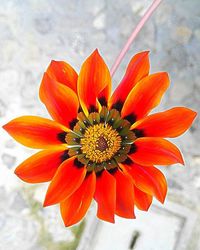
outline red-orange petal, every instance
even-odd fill
[[[151,137],[176,137],[184,133],[191,125],[197,114],[197,113],[193,111],[190,109],[183,107],[176,107],[169,110],[162,112],[150,115],[137,122],[132,125],[131,129],[137,129],[142,130],[144,136]]]
[[[67,131],[67,128],[51,120],[35,116],[23,116],[15,119],[11,121],[2,127],[15,139],[15,140],[24,145],[28,147],[35,148],[47,148],[51,147],[55,145],[63,144],[63,140],[60,140],[60,135],[61,135]]]
[[[135,218],[134,209],[134,197],[133,182],[131,178],[123,173],[121,170],[118,170],[113,174],[116,180],[116,211],[115,213],[119,216],[126,218]]]
[[[134,56],[133,57],[129,63],[128,68],[127,66],[126,72],[122,80],[118,86],[115,90],[109,102],[109,106],[112,107],[117,107],[117,104],[123,105],[123,104],[129,93],[132,89],[142,78],[146,77],[149,73],[150,64],[149,63],[149,53],[148,51],[144,51],[139,53]]]
[[[63,162],[58,169],[49,186],[47,191],[44,203],[44,206],[47,206],[55,204],[60,202],[66,199],[71,195],[79,188],[83,181],[85,177],[86,173],[86,168],[85,166],[81,166],[81,167],[76,165],[76,159],[77,158],[73,157]]]
[[[63,61],[58,61],[52,60],[46,72],[50,77],[58,82],[63,84],[70,88],[75,92],[77,92],[77,83],[78,75],[74,69],[67,63]]]
[[[134,152],[129,155],[131,159],[135,162],[139,164],[148,166],[149,165],[168,165],[178,163],[180,163],[184,165],[184,162],[181,154],[179,150],[175,145],[168,141],[164,139],[159,138],[147,137],[145,137],[137,139],[134,143]]]
[[[148,210],[152,202],[153,197],[151,196],[153,195],[150,195],[142,191],[135,186],[134,187],[134,200],[135,204],[139,210],[145,211],[149,211]]]
[[[95,191],[96,181],[96,176],[94,172],[92,172],[92,173],[86,176],[85,179],[79,188],[68,198],[62,202],[61,201],[60,208],[62,217],[65,224],[65,226],[70,226],[79,222],[85,215],[90,205]]]
[[[169,85],[169,81],[168,74],[164,72],[160,72],[162,73],[158,73],[150,75],[142,79],[132,90],[128,96],[125,102],[121,113],[123,118],[127,118],[130,122],[134,123],[135,121],[140,119],[147,115],[149,112],[159,104],[163,95],[167,89]]]
[[[167,183],[165,177],[162,173],[162,172],[157,169],[153,166],[142,166],[137,164],[133,164],[131,165],[124,165],[125,168],[128,173],[132,176],[135,186],[144,192],[154,196],[161,202],[164,203],[167,191]]]
[[[116,181],[114,177],[106,170],[105,170],[99,175],[97,175],[96,188],[94,197],[98,205],[97,217],[101,219],[109,222],[114,223],[114,217],[116,206]]]
[[[61,163],[65,160],[67,155],[65,147],[58,147],[54,149],[43,150],[33,155],[27,159],[23,162],[16,168],[15,173],[19,178],[26,182],[31,183],[39,183],[51,181]]]
[[[110,95],[111,85],[111,79],[109,70],[103,59],[98,52],[98,50],[95,50],[86,60],[83,64],[78,78],[78,86],[77,86],[80,103],[85,114],[88,114],[88,111],[93,111],[98,110],[98,99],[100,103],[105,103],[107,102]]]
[[[47,73],[45,73],[43,77],[42,82],[40,88],[40,97],[42,101],[45,105],[48,111],[52,117],[54,119],[58,122],[62,124],[63,124],[69,128],[73,128],[74,122],[76,120],[78,112],[79,107],[79,103],[78,98],[76,94],[73,90],[66,86],[57,82],[53,79],[49,77]]]

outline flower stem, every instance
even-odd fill
[[[152,4],[145,13],[144,15],[133,31],[123,48],[117,58],[114,64],[111,69],[111,75],[113,76],[120,64],[130,47],[132,43],[144,25],[145,24],[156,9],[158,7],[162,0],[154,0],[154,2]]]

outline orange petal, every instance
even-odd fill
[[[152,202],[152,195],[150,195],[142,191],[135,186],[134,187],[134,198],[135,204],[137,207],[139,209],[143,211],[148,211],[149,208]]]
[[[16,168],[15,173],[19,178],[26,182],[31,183],[36,183],[47,182],[51,180],[55,174],[60,164],[66,159],[67,159],[68,155],[65,147],[58,147],[58,148],[47,150],[40,151],[24,161]]]
[[[96,189],[94,197],[98,204],[98,209],[97,214],[98,218],[99,218],[106,221],[114,223],[114,217],[116,205],[116,182],[114,177],[106,170],[105,170],[100,173],[100,175],[97,175]]]
[[[181,154],[179,150],[175,145],[168,141],[164,139],[158,138],[148,137],[140,138],[135,141],[133,146],[134,150],[134,152],[129,155],[132,160],[137,163],[143,165],[168,165],[178,163],[180,163],[184,165],[184,162]]]
[[[92,172],[92,173],[86,176],[85,179],[81,185],[70,197],[63,201],[60,205],[61,213],[65,226],[70,226],[79,222],[85,215],[91,203],[95,190],[96,176],[94,172]]]
[[[149,67],[150,69],[149,60],[149,53],[148,51],[144,51],[135,55],[131,60],[128,66],[125,74],[122,80],[118,86],[115,90],[109,102],[109,106],[115,108],[122,108],[122,106],[125,100],[129,93],[136,84],[138,82],[143,78],[149,74]],[[120,107],[117,106],[120,105]]]
[[[152,166],[142,166],[132,163],[134,164],[128,165],[124,165],[127,172],[132,176],[135,186],[144,192],[154,196],[161,202],[163,203],[165,199],[167,191],[167,185],[166,180],[164,176],[161,171]]]
[[[142,79],[132,90],[128,96],[121,111],[122,117],[127,119],[132,123],[136,122],[135,121],[140,119],[147,115],[149,112],[159,104],[163,95],[167,89],[169,85],[169,79],[167,73],[164,72],[158,73],[150,75]]]
[[[110,94],[111,86],[111,79],[109,70],[104,61],[98,52],[98,50],[95,50],[86,60],[83,64],[78,78],[78,86],[77,88],[80,101],[83,111],[87,114],[92,111],[98,110],[98,102],[97,100],[98,98],[100,103],[106,105],[108,98]]]
[[[74,157],[63,162],[58,169],[49,186],[47,192],[44,203],[44,206],[47,206],[55,204],[60,202],[66,199],[71,195],[79,188],[83,181],[85,177],[86,173],[86,167],[81,165],[77,164],[77,159]]]
[[[52,60],[46,72],[50,77],[58,82],[63,84],[70,88],[75,92],[77,92],[77,82],[78,76],[75,70],[67,63],[63,61],[56,61]]]
[[[51,120],[35,116],[23,116],[15,119],[11,121],[7,124],[2,127],[15,139],[15,140],[24,145],[33,148],[48,148],[53,146],[54,145],[62,144],[63,142],[60,137],[62,135],[66,134],[67,128]]]
[[[45,73],[43,77],[42,82],[40,88],[40,97],[42,101],[45,105],[52,118],[61,123],[72,129],[75,124],[79,107],[79,102],[77,96],[73,90],[66,86],[62,84],[60,84],[53,79],[49,77],[47,73]]]
[[[116,211],[115,213],[119,216],[126,218],[135,218],[134,209],[134,199],[133,182],[130,178],[129,176],[125,175],[122,171],[118,170],[113,174],[116,180]]]
[[[153,137],[176,137],[184,133],[191,125],[193,121],[197,114],[197,113],[187,108],[183,107],[177,107],[166,111],[150,115],[132,125],[131,129],[135,129],[140,130],[143,132],[144,136]]]

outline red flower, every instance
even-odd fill
[[[154,196],[163,204],[167,190],[167,185],[164,175],[152,165],[167,165],[177,163],[183,164],[183,159],[178,148],[170,142],[162,138],[179,136],[190,127],[197,113],[185,107],[177,107],[160,113],[149,115],[150,111],[158,105],[169,84],[169,79],[167,73],[163,72],[149,75],[149,65],[148,52],[143,52],[134,56],[129,64],[124,77],[110,98],[111,86],[111,79],[109,70],[96,49],[83,64],[79,76],[71,66],[64,62],[52,61],[43,77],[40,89],[40,98],[55,121],[34,116],[25,116],[17,118],[5,125],[4,129],[16,140],[26,146],[43,150],[30,157],[17,167],[15,172],[22,180],[32,183],[37,183],[51,181],[44,202],[44,206],[60,203],[61,213],[66,226],[72,225],[80,221],[86,213],[94,196],[98,206],[97,216],[104,221],[114,222],[114,214],[127,218],[135,218],[134,211],[134,205],[143,210],[148,210]]]

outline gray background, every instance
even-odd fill
[[[138,22],[151,1],[147,0],[56,0],[0,0],[0,121],[1,125],[18,116],[32,114],[49,117],[38,97],[38,90],[42,75],[51,59],[67,61],[79,71],[82,61],[97,47],[110,68],[133,28]],[[184,249],[195,250],[200,249],[199,235],[200,209],[200,133],[199,118],[197,118],[191,129],[178,139],[174,140],[183,152],[186,164],[185,168],[179,165],[163,168],[168,180],[169,190],[166,204],[160,207],[156,202],[150,212],[144,215],[139,213],[136,221],[117,222],[121,225],[111,227],[106,223],[101,224],[94,237],[90,237],[90,226],[86,224],[87,229],[84,234],[81,243],[86,250],[85,238],[89,237],[91,243],[89,249],[110,249],[110,244],[113,249],[123,250],[128,248],[133,233],[139,231],[140,235],[134,249],[141,250],[180,250]],[[123,75],[126,66],[132,55],[143,50],[151,50],[151,72],[162,71],[170,72],[171,86],[162,102],[159,111],[174,106],[187,106],[197,111],[200,111],[200,66],[199,62],[200,40],[200,0],[169,0],[163,2],[156,12],[140,33],[122,63],[113,80],[114,86],[118,84]],[[58,207],[42,208],[41,204],[46,190],[46,185],[31,185],[22,183],[13,173],[16,166],[24,159],[35,152],[16,143],[1,129],[0,134],[1,141],[0,146],[0,250],[37,250],[46,249],[51,250],[74,249],[78,240],[77,235],[81,230],[80,226],[75,228],[65,229],[60,218]],[[106,237],[108,230],[113,230],[113,237]],[[123,237],[118,237],[125,232]]]

